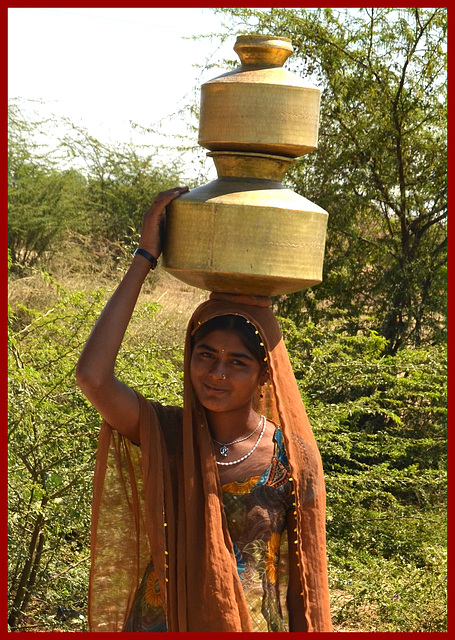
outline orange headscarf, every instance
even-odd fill
[[[280,425],[294,485],[297,517],[297,549],[301,574],[302,594],[309,631],[318,632],[332,631],[328,590],[325,527],[325,485],[320,455],[299,392],[277,321],[270,307],[270,299],[212,293],[209,299],[197,308],[189,323],[185,342],[184,409],[151,403],[139,395],[141,448],[133,445],[103,422],[100,434],[94,481],[92,516],[92,561],[89,595],[89,631],[121,631],[144,571],[152,556],[166,612],[168,631],[203,632],[252,631],[251,624],[222,507],[222,494],[213,446],[204,411],[193,392],[190,380],[191,337],[204,322],[216,316],[228,314],[241,315],[255,326],[264,344],[270,378],[262,398],[257,400],[255,408]]]

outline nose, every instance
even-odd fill
[[[210,375],[215,379],[220,379],[225,380],[226,376],[224,368],[224,364],[220,361],[215,361],[210,371]]]

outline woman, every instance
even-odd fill
[[[165,206],[188,189],[184,187],[159,194],[144,217],[139,248],[127,273],[107,304],[85,346],[77,365],[77,380],[84,393],[103,418],[95,472],[92,517],[92,563],[90,583],[89,616],[91,631],[331,631],[325,548],[325,491],[321,462],[269,299],[215,293],[192,314],[185,341],[183,409],[150,402],[118,380],[114,374],[115,360],[145,277],[161,253],[160,222]]]

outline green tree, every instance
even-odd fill
[[[372,328],[386,338],[388,351],[392,353],[409,344],[417,345],[445,339],[446,247],[447,243],[446,110],[446,46],[447,10],[443,8],[423,9],[284,9],[276,8],[264,10],[221,9],[237,20],[237,28],[291,37],[296,52],[290,61],[291,69],[305,77],[311,76],[322,89],[319,149],[302,158],[288,175],[289,185],[327,210],[330,214],[323,283],[310,291],[296,293],[278,302],[278,311],[284,315],[292,313],[295,319],[320,321],[324,318],[341,317],[343,327],[352,334],[363,328]]]
[[[46,252],[52,250],[68,229],[83,229],[86,190],[87,186],[85,179],[75,168],[60,168],[56,158],[35,139],[41,134],[45,137],[46,129],[56,123],[54,119],[45,120],[27,118],[17,101],[13,101],[8,107],[9,121],[8,171],[8,244],[14,264],[33,266]]]
[[[87,192],[89,215],[89,231],[92,235],[105,237],[110,240],[124,240],[140,230],[143,215],[157,192],[171,188],[181,182],[181,172],[176,161],[162,164],[156,158],[156,149],[146,147],[142,148],[131,144],[105,144],[90,135],[86,128],[73,126],[61,142],[71,156],[77,160],[86,176],[88,185]]]
[[[86,186],[84,178],[76,171],[58,171],[37,165],[32,162],[24,162],[11,177],[8,208],[8,244],[14,262],[22,265],[33,266],[44,254],[57,248],[58,242],[68,230],[82,227],[77,215],[84,214],[83,205],[86,194]]]
[[[80,396],[74,382],[75,354],[81,350],[80,332],[87,322],[93,322],[101,305],[101,295],[61,294],[60,300],[45,312],[35,311],[19,305],[9,311],[9,385],[8,394],[9,408],[8,447],[9,461],[9,511],[8,534],[9,556],[9,612],[8,623],[12,631],[20,630],[30,609],[37,613],[37,625],[42,610],[63,606],[77,608],[85,598],[88,552],[91,482],[96,444],[96,428],[99,422],[95,413]],[[83,573],[71,571],[82,562]],[[69,590],[68,579],[75,581]]]

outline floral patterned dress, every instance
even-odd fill
[[[275,451],[271,464],[262,476],[249,478],[243,482],[232,482],[222,486],[225,513],[237,561],[237,568],[250,613],[253,632],[287,632],[280,601],[280,592],[286,587],[279,581],[280,549],[283,534],[286,530],[287,512],[293,505],[293,488],[281,431],[277,428],[274,435]],[[130,632],[166,632],[165,613],[161,605],[161,595],[151,561],[144,575],[136,596],[127,621],[123,630]]]

